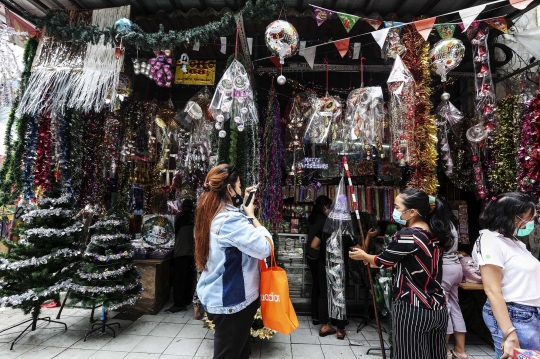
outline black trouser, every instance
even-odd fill
[[[319,306],[320,288],[318,268],[319,259],[309,259],[308,257],[307,261],[312,277],[313,281],[311,295],[311,315],[313,320],[318,320],[319,316]]]
[[[249,359],[251,346],[250,329],[253,325],[254,317],[259,307],[259,301],[258,299],[239,312],[231,314],[214,314],[208,313],[208,318],[213,321],[215,327],[214,338],[214,354],[213,359]]]
[[[394,300],[392,307],[393,358],[398,359],[407,359],[411,358],[428,359],[446,359],[446,333],[449,314],[447,308],[436,310],[427,309],[414,306],[401,300]]]
[[[193,299],[195,275],[196,275],[194,260],[194,256],[179,256],[174,258],[173,270],[172,274],[174,307],[179,307],[191,305]]]
[[[318,272],[320,289],[319,304],[319,320],[322,325],[328,324],[329,318],[328,301],[327,284],[326,265],[319,261],[318,266]],[[336,325],[339,330],[344,330],[346,325],[346,320],[336,320]]]

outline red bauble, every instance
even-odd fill
[[[472,155],[472,160],[474,163],[478,162],[479,158],[478,156],[474,155],[473,157]]]

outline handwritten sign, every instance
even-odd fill
[[[190,59],[189,65],[187,67],[187,71],[186,73],[182,71],[182,63],[177,63],[175,75],[175,84],[194,85],[214,85],[215,81],[216,64],[216,60],[200,60]]]

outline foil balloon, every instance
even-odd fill
[[[280,63],[283,64],[285,58],[290,57],[296,54],[298,50],[299,40],[299,35],[293,25],[288,22],[281,20],[277,20],[269,24],[265,32],[266,45],[272,53],[274,55],[280,57]]]
[[[442,83],[446,81],[447,74],[461,63],[465,53],[465,47],[460,40],[453,38],[449,38],[441,40],[434,45],[429,54],[431,61],[431,68],[432,72],[438,74],[441,78]]]

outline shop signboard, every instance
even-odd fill
[[[175,75],[175,84],[192,85],[214,85],[215,81],[216,60],[204,60],[190,59],[188,65],[186,66],[187,72],[183,72],[183,65],[179,60],[177,63]]]

